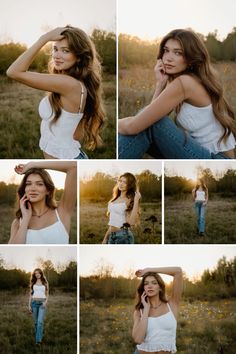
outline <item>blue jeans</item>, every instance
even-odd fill
[[[73,159],[89,159],[89,158],[85,152],[81,149],[80,148],[80,152],[78,156]]]
[[[109,234],[108,244],[133,244],[134,242],[134,237],[132,232],[128,229],[122,229],[115,232],[111,232],[110,236]]]
[[[197,217],[197,219],[198,229],[199,233],[204,233],[205,229],[205,219],[206,205],[203,205],[203,202],[196,201],[194,205]]]
[[[42,300],[32,300],[31,305],[32,311],[35,327],[35,339],[36,343],[40,343],[42,340],[43,335],[43,331],[45,312],[44,301]]]
[[[136,135],[123,135],[119,134],[118,141],[119,152],[118,157],[120,159],[140,159],[147,152],[155,158],[164,159],[230,159],[222,153],[218,153],[216,154],[212,153],[201,145],[181,128],[176,125],[169,117],[164,117],[155,123],[150,127]]]

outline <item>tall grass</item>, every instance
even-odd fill
[[[197,220],[193,204],[193,202],[190,197],[185,200],[176,200],[171,197],[165,197],[165,235],[164,237],[165,243],[181,243],[192,244],[197,243],[216,244],[220,243],[225,244],[236,243],[236,220],[235,215],[236,207],[236,203],[235,199],[225,199],[217,197],[207,203],[207,210],[205,215],[206,219],[205,237],[199,237],[197,230]]]
[[[13,293],[0,291],[1,306],[0,309],[0,352],[3,354],[25,354],[34,353],[57,354],[65,353],[72,354],[77,354],[77,334],[76,303],[76,293],[68,293],[56,292],[50,296],[46,313],[44,328],[44,336],[41,348],[36,348],[34,338],[34,325],[32,317],[28,311],[28,295],[19,293],[13,294]]]
[[[231,354],[235,353],[236,339],[235,340],[236,320],[234,308],[236,304],[235,300],[220,300],[216,302],[198,301],[190,303],[186,301],[181,304],[177,332],[177,345],[178,353],[183,354],[218,354],[222,353],[227,354]],[[83,301],[80,302],[80,354],[115,354],[120,353],[133,354],[135,346],[132,341],[131,337],[132,323],[132,317],[134,306],[131,300],[118,300],[114,299],[110,301],[95,300]]]
[[[103,203],[81,202],[80,207],[80,243],[93,244],[97,243],[101,243],[108,228],[108,217],[106,216],[107,210],[107,205]],[[132,229],[134,233],[135,243],[138,244],[161,243],[161,206],[160,202],[156,203],[142,203],[141,206],[140,220],[140,224],[133,228]],[[150,221],[145,221],[149,216],[154,215],[157,217],[157,222],[153,223]]]
[[[41,91],[33,89],[19,83],[11,81],[4,76],[0,76],[0,137],[0,158],[9,159],[18,159],[22,158],[33,159],[39,159],[43,158],[42,152],[39,148],[40,130],[40,118],[38,114],[38,105],[45,93]],[[104,146],[92,152],[87,152],[90,158],[116,158],[116,117],[115,110],[116,88],[115,75],[108,74],[104,74],[104,100],[105,110],[107,114],[107,124],[102,134],[104,142]]]

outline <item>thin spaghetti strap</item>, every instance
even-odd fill
[[[57,220],[60,221],[60,218],[56,207],[55,210],[54,208],[57,218]]]
[[[171,308],[168,302],[166,303],[168,308],[170,312],[172,312]]]
[[[82,82],[79,81],[81,86],[81,98],[80,102],[79,111],[78,113],[80,113],[82,108],[83,102],[84,93],[85,93],[84,87],[82,83]]]

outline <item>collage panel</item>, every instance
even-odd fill
[[[151,352],[184,353],[217,353],[221,351],[227,353],[233,353],[235,348],[235,274],[236,246],[229,247],[224,245],[211,246],[201,245],[156,245],[135,245],[131,247],[123,245],[115,247],[110,246],[80,245],[80,354],[111,353],[127,353],[134,354]]]
[[[164,188],[164,200],[165,216],[164,231],[164,242],[168,244],[180,243],[185,244],[236,244],[236,220],[235,216],[236,206],[236,161],[206,161],[200,160],[198,161],[165,161]]]
[[[0,302],[1,300],[0,313],[1,320],[0,327],[0,341],[1,353],[7,354],[16,353],[20,354],[41,352],[45,353],[77,353],[77,246],[0,246]]]
[[[161,244],[162,226],[161,203],[162,180],[162,166],[161,162],[154,164],[150,161],[123,161],[113,160],[108,161],[104,160],[102,163],[95,161],[91,164],[86,161],[80,161],[79,173],[80,179],[80,244],[146,244]]]
[[[77,244],[77,212],[76,208],[77,192],[77,162],[73,161],[39,160],[0,160],[0,198],[1,216],[0,243],[19,244]]]
[[[20,3],[10,0],[7,6],[4,1],[0,6],[0,51],[2,59],[0,65],[0,97],[1,101],[0,122],[0,158],[15,159],[32,159],[55,158],[59,159],[116,158],[116,0],[100,0],[98,4],[92,0],[73,0],[69,2],[69,7],[66,2],[53,0],[49,3],[45,0],[35,6],[28,0]]]
[[[231,46],[236,41],[235,28],[235,19],[232,14],[236,11],[233,1],[219,2],[214,7],[214,16],[209,16],[212,12],[212,8],[207,6],[204,0],[189,0],[186,8],[186,2],[177,2],[173,0],[168,2],[168,16],[166,16],[166,6],[162,3],[155,0],[137,1],[135,7],[135,14],[130,21],[130,15],[134,10],[132,1],[119,0],[118,4],[119,96],[119,120],[118,124],[119,136],[119,159],[138,159],[147,158],[164,159],[235,159],[236,131],[235,119],[236,109],[235,93],[236,89],[236,74],[235,67],[236,51]],[[216,18],[221,18],[220,22]]]

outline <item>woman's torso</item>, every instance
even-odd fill
[[[118,198],[118,199],[112,202],[109,202],[108,205],[109,220],[108,225],[112,228],[121,228],[126,221],[126,217],[127,201],[123,200]]]
[[[224,141],[219,142],[219,141],[224,133],[224,128],[216,118],[213,112],[212,104],[206,105],[208,106],[198,107],[184,101],[176,118],[178,124],[190,134],[194,139],[211,152],[214,153],[222,152],[234,149],[235,145],[235,139],[232,133],[230,133],[229,137]]]
[[[167,311],[169,311],[164,314],[156,317],[148,317],[148,321],[145,339],[140,345],[137,345],[137,349],[142,352],[149,352],[168,351],[172,353],[176,353],[176,334],[177,322],[169,304],[167,302]]]
[[[26,244],[68,244],[69,242],[69,236],[67,231],[64,225],[61,220],[57,209],[55,209],[56,222],[40,229],[30,229],[30,227],[27,231],[26,238]]]
[[[49,97],[47,96],[42,99],[39,105],[39,114],[42,120],[40,131],[41,129],[40,147],[46,154],[54,157],[64,159],[62,158],[69,159],[76,158],[79,154],[81,145],[78,140],[74,140],[73,136],[79,123],[83,117],[83,113],[82,113],[85,101],[85,89],[81,82],[81,97],[78,112],[72,112],[65,109],[61,107],[61,114],[57,121],[51,124],[54,117],[53,110],[49,100]],[[66,102],[61,98],[62,105],[65,106]],[[67,107],[70,109],[73,105],[67,103]]]
[[[195,201],[202,202],[206,201],[206,192],[202,189],[197,189],[195,192]]]
[[[37,284],[36,282],[33,286],[33,290],[32,299],[46,299],[46,286],[42,284]]]

